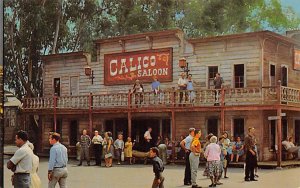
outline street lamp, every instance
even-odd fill
[[[85,75],[89,77],[90,80],[91,78],[92,81],[92,85],[93,83],[93,79],[95,78],[94,75],[93,71],[94,72],[95,71],[91,70],[91,67],[87,65],[87,66],[84,67],[85,71]]]
[[[186,73],[186,77],[188,77],[188,75],[189,71],[190,71],[188,67],[188,63],[187,63],[185,58],[184,57],[180,59],[179,62],[179,67],[182,68],[183,72]]]

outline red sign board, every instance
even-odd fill
[[[133,84],[136,79],[140,80],[144,83],[153,81],[153,77],[156,76],[160,82],[172,81],[172,66],[173,62],[172,57],[172,48],[167,48],[161,49],[130,52],[111,54],[104,54],[104,85],[110,85]]]
[[[296,70],[300,70],[300,50],[299,49],[295,49],[294,52],[294,69]]]

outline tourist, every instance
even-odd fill
[[[221,149],[219,145],[215,143],[217,143],[217,138],[216,136],[212,136],[210,139],[210,143],[207,147],[204,154],[207,160],[209,172],[209,176],[211,180],[211,185],[208,186],[211,187],[216,187],[216,185],[220,185],[223,184],[219,182],[220,170],[220,161]]]
[[[91,144],[91,140],[89,136],[88,134],[87,136],[87,131],[85,128],[82,133],[83,133],[80,138],[81,154],[80,161],[81,162],[77,165],[80,166],[82,165],[82,161],[85,159],[87,161],[87,165],[90,166],[90,162],[89,149]]]
[[[184,73],[185,72],[181,73],[181,76],[178,81],[178,87],[180,91],[180,98],[179,103],[182,103],[183,102],[184,92],[186,89],[187,85],[187,81],[185,77],[186,74]]]
[[[240,137],[239,136],[236,138],[236,142],[234,142],[233,147],[233,153],[231,155],[231,162],[233,162],[234,156],[235,154],[236,158],[236,162],[238,162],[240,157],[244,154],[244,149],[243,142],[242,142]]]
[[[96,166],[101,166],[101,162],[102,150],[102,146],[103,138],[100,136],[98,131],[96,130],[95,129],[94,134],[95,134],[93,138],[92,139],[93,147],[94,147],[95,163]]]
[[[156,187],[163,188],[164,188],[164,179],[165,179],[162,175],[163,170],[164,172],[164,166],[162,161],[158,156],[158,148],[154,147],[150,149],[149,154],[150,158],[152,158],[153,164],[153,171],[155,175],[155,177],[152,184],[152,188],[158,188]]]
[[[105,137],[103,143],[104,154],[105,162],[105,166],[108,167],[112,167],[113,151],[114,151],[113,147],[113,143],[112,134],[111,132],[106,132],[104,136]]]
[[[152,92],[154,93],[155,101],[154,101],[155,103],[157,98],[160,104],[161,103],[162,95],[160,87],[160,83],[155,75],[153,78],[153,83],[152,81],[151,86]]]
[[[131,141],[131,137],[128,137],[126,143],[125,142],[124,154],[125,158],[129,160],[129,163],[131,166],[132,162],[132,153],[133,143]]]
[[[55,188],[56,184],[59,183],[60,188],[66,188],[67,186],[67,182],[68,172],[67,167],[68,159],[68,155],[67,148],[63,145],[60,142],[60,134],[56,133],[51,133],[49,137],[49,142],[52,146],[50,150],[49,164],[48,167],[48,178],[49,182],[48,184],[48,188]]]
[[[172,149],[173,145],[171,141],[170,141],[168,137],[166,137],[164,142],[167,148],[167,158],[170,159],[172,155]]]
[[[293,137],[287,137],[283,142],[282,140],[282,144],[284,148],[289,152],[287,153],[298,154],[298,158],[296,159],[300,160],[300,146],[295,146],[293,142],[292,143]]]
[[[150,127],[148,127],[147,132],[146,130],[144,134],[145,146],[145,151],[149,151],[152,145],[151,141],[152,143],[152,135],[151,137],[152,128]]]
[[[137,79],[134,84],[133,86],[132,93],[134,93],[135,103],[136,104],[141,104],[143,101],[143,96],[144,90],[143,86],[138,79]]]
[[[245,138],[244,143],[244,147],[246,155],[246,159],[245,176],[244,180],[247,181],[256,181],[258,180],[254,179],[254,170],[257,165],[257,158],[256,156],[257,154],[254,149],[255,149],[255,137],[254,139],[255,130],[253,127],[249,127],[251,128],[248,128],[248,134]]]
[[[29,188],[31,184],[31,179],[30,174],[32,170],[33,160],[32,155],[33,157],[33,152],[29,147],[27,143],[28,137],[28,136],[27,132],[23,131],[18,131],[15,137],[15,141],[16,145],[19,149],[15,152],[13,156],[7,163],[7,168],[11,170],[11,171],[15,173],[12,175],[12,185],[17,188]]]
[[[228,178],[227,175],[227,171],[230,160],[231,160],[230,157],[232,153],[232,144],[229,138],[228,132],[225,131],[223,134],[224,138],[223,147],[226,149],[227,153],[225,156],[226,164],[224,167],[224,178]]]
[[[201,186],[198,186],[196,182],[197,178],[197,170],[199,167],[199,161],[201,150],[201,145],[200,140],[201,134],[201,130],[195,130],[195,135],[191,144],[190,148],[191,152],[189,156],[189,158],[191,169],[191,180],[192,188],[201,188]]]
[[[118,138],[115,140],[114,144],[115,152],[116,156],[115,156],[117,159],[117,164],[120,165],[121,163],[121,156],[123,151],[124,153],[124,145],[123,136],[122,134],[118,134]]]
[[[30,174],[31,178],[31,184],[30,188],[41,188],[41,182],[40,178],[37,173],[38,172],[39,162],[39,157],[33,153],[32,159],[33,161],[32,170]],[[29,147],[33,152],[34,150],[34,145],[28,141],[27,143]]]
[[[220,169],[219,167],[220,171],[218,181],[220,184],[219,180],[221,179],[223,171],[224,171],[224,168],[227,168],[227,161],[225,157],[227,155],[227,151],[225,147],[224,146],[224,142],[225,138],[223,135],[219,137],[219,141],[218,144],[221,150],[220,159]]]
[[[205,152],[206,151],[206,147],[210,144],[210,138],[213,136],[215,136],[211,133],[206,136],[206,141],[203,147],[203,151]],[[205,169],[203,173],[203,176],[209,176],[209,172],[207,159],[205,157],[206,161],[206,164]]]
[[[194,83],[197,84],[196,82],[192,80],[192,75],[190,74],[189,73],[187,81],[187,85],[186,90],[187,88],[189,98],[189,102],[192,102],[190,103],[194,102],[196,95],[194,89],[193,83],[194,85]]]
[[[215,95],[215,105],[219,105],[220,99],[220,90],[223,86],[224,82],[223,78],[220,75],[220,73],[216,73],[216,75],[213,82],[214,83]]]
[[[189,130],[189,134],[185,139],[181,141],[180,145],[181,147],[185,152],[185,168],[184,181],[184,185],[191,185],[191,170],[189,156],[191,152],[190,146],[194,136],[195,132],[195,128],[190,128]]]

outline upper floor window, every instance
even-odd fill
[[[244,64],[238,64],[234,65],[234,84],[235,88],[243,88],[245,84],[244,79]]]
[[[60,96],[60,78],[54,78],[54,93],[56,96]]]
[[[210,89],[214,89],[214,83],[213,83],[215,75],[216,75],[217,72],[218,74],[218,66],[209,66],[208,69],[208,88]]]
[[[276,72],[275,69],[276,71],[275,66],[276,65],[270,64],[270,84],[271,86],[275,86],[276,84],[276,75],[275,77]]]

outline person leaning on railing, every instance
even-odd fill
[[[180,98],[179,103],[182,103],[183,99],[184,92],[182,91],[187,89],[187,81],[185,77],[185,73],[181,73],[181,76],[178,81],[178,87],[180,91]]]
[[[215,87],[215,104],[213,105],[217,106],[215,105],[219,105],[220,100],[219,99],[220,94],[219,90],[223,87],[224,81],[222,77],[221,78],[220,73],[216,73],[216,77],[215,77],[213,82]]]
[[[134,82],[136,83],[133,85],[132,93],[136,94],[135,95],[135,104],[139,104],[137,103],[141,104],[143,101],[143,96],[144,90],[143,86],[138,79]]]

